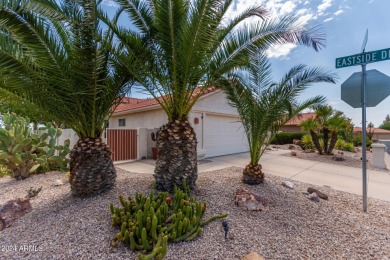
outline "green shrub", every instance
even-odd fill
[[[6,128],[0,128],[0,165],[4,166],[11,171],[11,175],[17,179],[22,179],[27,178],[31,173],[44,172],[55,169],[65,170],[69,161],[66,157],[70,151],[69,146],[69,140],[66,141],[64,145],[57,145],[57,138],[62,134],[61,129],[54,129],[51,123],[47,123],[44,129],[48,132],[40,135],[33,133],[30,127],[30,120],[22,117],[19,117],[14,114],[3,114],[2,119]]]
[[[353,144],[355,147],[362,146],[362,136],[360,135],[355,135],[353,138]],[[366,141],[366,147],[371,147],[372,141],[367,138]]]
[[[344,142],[346,143],[342,146],[342,150],[345,151],[354,152],[355,150],[355,148],[353,144],[348,142]]]
[[[311,135],[309,134],[305,134],[301,139],[301,144],[304,149],[314,149],[314,146]]]
[[[354,135],[353,139],[352,140],[353,145],[357,147],[357,146],[361,146],[362,144],[362,139],[361,135]]]
[[[336,142],[335,147],[336,149],[344,151],[354,152],[355,148],[353,144],[345,141],[342,139],[338,139]]]
[[[273,144],[277,144],[281,145],[286,144],[292,144],[294,139],[300,140],[305,134],[306,133],[300,132],[279,132],[271,139],[270,143]]]
[[[123,195],[119,196],[121,207],[115,207],[110,203],[110,209],[112,216],[112,225],[120,228],[120,230],[115,236],[112,241],[112,245],[116,246],[118,242],[122,242],[132,250],[140,250],[144,253],[138,255],[138,259],[161,259],[166,255],[168,242],[173,242],[188,241],[197,237],[202,231],[203,226],[216,219],[225,218],[227,214],[211,217],[203,222],[202,219],[206,210],[206,203],[196,202],[189,196],[189,189],[183,182],[183,190],[175,187],[174,192],[174,196],[171,200],[167,192],[162,192],[154,196],[153,191],[147,196],[136,193],[134,201],[130,196],[126,200]],[[148,255],[143,255],[148,252]]]
[[[0,178],[6,176],[10,175],[10,172],[7,168],[0,165]]]

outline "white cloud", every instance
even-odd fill
[[[298,16],[298,23],[302,25],[310,24],[312,21],[317,20],[324,22],[328,22],[332,20],[336,17],[344,13],[348,8],[347,2],[351,0],[318,0],[314,1],[310,0],[235,0],[231,8],[226,16],[228,20],[242,12],[248,8],[255,5],[263,5],[268,11],[270,17],[279,17],[283,15],[293,14]],[[286,57],[296,46],[292,44],[286,45],[276,46],[268,50],[267,53],[268,57],[278,58],[279,57]],[[251,23],[255,21],[247,21]]]
[[[282,5],[282,6],[280,10],[281,15],[292,13],[296,7],[296,4],[292,1],[288,1],[286,2]]]
[[[303,15],[298,18],[298,23],[304,25],[305,25],[311,20],[315,20],[317,17],[311,13],[310,13]]]
[[[335,18],[332,17],[325,19],[324,22],[328,22],[334,19]]]
[[[266,51],[266,54],[268,58],[279,58],[287,56],[296,46],[296,45],[289,43],[290,44],[286,44],[273,46]]]
[[[324,13],[327,9],[331,7],[332,5],[333,0],[323,0],[322,3],[323,4],[321,4],[317,7],[317,11],[318,10],[320,14]]]

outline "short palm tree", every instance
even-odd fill
[[[102,141],[101,137],[108,118],[120,101],[120,97],[127,92],[131,78],[127,70],[111,59],[111,54],[105,46],[109,46],[113,39],[108,30],[104,34],[99,25],[98,15],[100,11],[96,0],[71,1],[41,0],[9,0],[2,2],[0,10],[0,87],[10,92],[28,100],[43,110],[48,112],[74,130],[79,135],[79,140],[71,152],[70,157],[70,182],[73,195],[81,196],[95,194],[111,188],[115,183],[116,171],[111,160],[109,147]]]
[[[264,50],[273,44],[284,43],[297,43],[310,46],[317,50],[324,45],[323,33],[316,27],[307,30],[300,25],[295,17],[289,16],[266,20],[266,11],[260,6],[251,7],[235,17],[228,17],[228,11],[234,0],[151,0],[147,1],[137,0],[116,0],[125,14],[129,17],[134,26],[127,29],[113,26],[107,23],[116,34],[119,41],[117,58],[125,64],[127,59],[133,61],[129,69],[136,79],[160,104],[168,116],[168,122],[160,128],[157,141],[158,153],[154,177],[159,188],[171,191],[175,184],[181,187],[183,179],[193,189],[197,178],[197,142],[195,133],[188,119],[189,112],[199,98],[211,87],[217,87],[223,84],[229,72],[245,67],[249,60],[249,53],[256,48]],[[251,18],[255,18],[255,22],[250,26],[243,26],[243,22]]]
[[[343,113],[339,111],[335,110],[329,105],[319,105],[314,107],[314,111],[316,115],[314,118],[310,118],[304,121],[299,126],[304,130],[309,132],[312,138],[314,146],[320,155],[325,154],[330,155],[334,149],[338,136],[339,132],[343,131],[350,127],[350,123]],[[323,134],[323,146],[320,145],[318,134],[319,132]]]
[[[250,153],[250,161],[243,171],[243,182],[249,184],[258,184],[263,182],[264,178],[264,174],[259,161],[269,143],[270,140],[280,128],[289,120],[305,109],[315,104],[318,104],[324,101],[323,97],[319,96],[303,101],[298,101],[299,96],[310,84],[322,82],[335,83],[335,78],[334,74],[321,68],[310,68],[304,65],[299,65],[294,67],[284,76],[280,82],[272,82],[270,78],[271,74],[270,65],[264,55],[254,55],[252,59],[246,76],[242,76],[240,80],[231,80],[230,84],[226,84],[225,91],[231,104],[237,109],[247,137]]]

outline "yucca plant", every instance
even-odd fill
[[[0,11],[0,87],[31,102],[44,111],[51,113],[57,119],[73,129],[80,138],[70,154],[70,181],[72,193],[79,196],[95,194],[111,188],[115,182],[116,172],[112,162],[110,148],[100,139],[107,120],[121,99],[120,97],[127,92],[131,81],[128,70],[112,59],[108,46],[112,44],[113,38],[110,31],[103,32],[100,26],[98,16],[101,12],[98,4],[102,1],[90,0],[61,1],[51,0],[2,0]],[[113,25],[117,21],[114,16]]]
[[[259,163],[261,157],[268,145],[269,141],[284,124],[303,110],[313,105],[322,103],[325,99],[321,96],[317,96],[303,101],[298,100],[299,95],[311,84],[320,82],[331,83],[335,83],[335,75],[327,70],[320,68],[310,68],[305,65],[299,65],[294,67],[278,82],[272,82],[271,77],[271,67],[266,57],[261,54],[254,54],[251,59],[251,63],[246,72],[248,74],[241,76],[241,80],[232,80],[230,84],[226,84],[225,91],[231,104],[237,108],[242,123],[247,136],[250,153],[250,161],[243,171],[243,182],[249,184],[259,184],[263,182],[264,178],[262,167]]]
[[[183,179],[193,189],[197,178],[197,142],[195,132],[188,120],[190,110],[201,96],[211,88],[220,86],[226,82],[228,73],[247,66],[250,52],[258,48],[264,50],[274,44],[289,43],[298,43],[310,46],[317,50],[323,46],[324,40],[322,32],[318,27],[306,29],[298,22],[296,17],[289,16],[267,19],[267,11],[261,6],[251,7],[234,17],[229,16],[228,11],[234,0],[154,0],[150,1],[134,0],[115,0],[134,26],[128,29],[115,26],[108,21],[108,26],[114,31],[119,42],[116,57],[124,63],[128,60],[136,61],[137,66],[128,66],[129,70],[140,84],[156,99],[167,114],[168,122],[160,128],[157,142],[158,154],[154,176],[158,187],[165,190],[172,190],[175,184],[180,187]],[[255,18],[250,26],[244,26],[243,22]]]
[[[345,116],[342,112],[335,110],[329,105],[321,105],[313,107],[316,115],[316,118],[310,118],[302,122],[300,126],[304,131],[309,131],[316,149],[320,155],[325,154],[330,155],[335,147],[339,132],[343,131],[351,127],[350,122]],[[320,145],[318,135],[320,131],[323,135],[323,146]]]

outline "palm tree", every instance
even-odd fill
[[[234,0],[150,0],[146,1],[136,0],[115,0],[134,26],[127,29],[114,26],[108,22],[108,26],[114,31],[119,41],[117,57],[123,64],[128,60],[136,61],[136,67],[133,62],[129,69],[139,83],[157,100],[168,116],[168,122],[160,128],[157,140],[158,156],[154,175],[158,188],[172,190],[174,185],[182,186],[182,180],[186,181],[190,188],[194,188],[197,177],[197,142],[195,132],[187,119],[191,108],[209,88],[221,86],[225,81],[229,72],[245,67],[248,63],[250,52],[258,48],[264,50],[273,44],[284,43],[297,43],[307,45],[319,50],[324,44],[324,38],[321,30],[317,27],[306,29],[299,23],[296,17],[289,16],[266,20],[266,11],[260,5],[250,8],[233,18],[229,17],[228,11]],[[250,26],[244,26],[242,22],[255,17],[255,23]]]
[[[231,104],[237,109],[247,137],[250,151],[250,161],[243,171],[243,182],[249,184],[258,184],[263,182],[264,178],[264,174],[259,161],[269,143],[269,141],[284,124],[303,110],[313,105],[324,101],[324,97],[318,96],[301,102],[297,100],[299,95],[311,84],[320,82],[335,83],[335,75],[321,68],[310,68],[304,65],[300,65],[293,67],[278,83],[270,81],[271,68],[265,55],[254,55],[251,60],[251,65],[247,71],[248,76],[241,76],[239,80],[232,80],[230,84],[226,84],[225,91]]]
[[[114,39],[109,31],[103,32],[99,25],[98,15],[100,11],[98,5],[100,1],[91,0],[75,1],[35,0],[9,0],[2,2],[0,13],[0,87],[29,101],[72,128],[79,135],[79,140],[71,152],[70,157],[70,182],[73,195],[81,196],[95,194],[111,188],[115,184],[116,172],[110,156],[111,152],[108,146],[102,141],[101,136],[106,125],[109,117],[121,100],[121,96],[128,91],[131,80],[128,70],[113,60],[109,51],[105,46],[109,46]]]
[[[321,147],[320,141],[316,132],[319,127],[319,126],[315,119],[311,118],[309,118],[301,123],[299,126],[305,131],[309,131],[314,146],[320,155],[324,154],[323,153],[322,146]]]
[[[299,126],[304,130],[309,132],[312,137],[313,143],[320,155],[325,154],[330,155],[334,148],[340,132],[351,126],[349,121],[342,112],[335,110],[329,105],[320,105],[314,107],[315,114],[316,114],[315,118],[311,118],[304,121]],[[318,136],[318,132],[321,132],[323,135],[323,147],[321,147]]]

